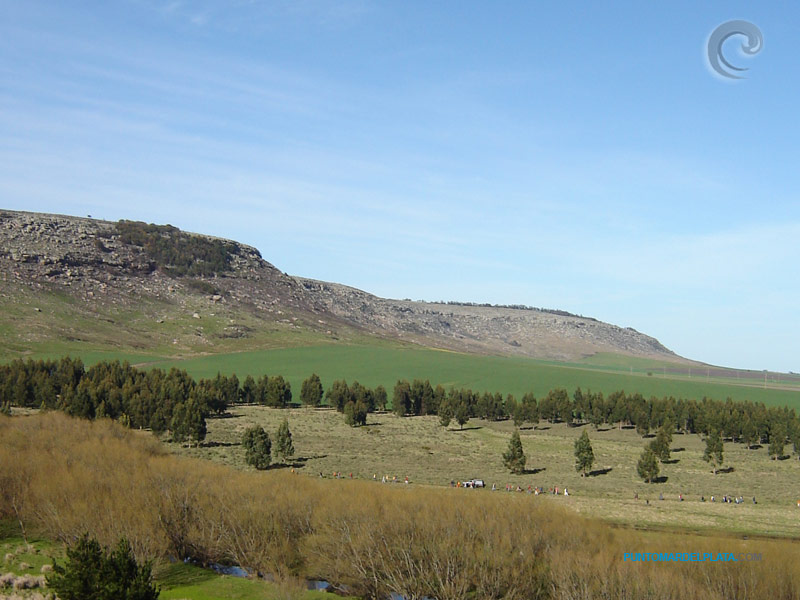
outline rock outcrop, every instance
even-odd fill
[[[90,306],[112,305],[133,309],[144,300],[188,306],[187,297],[203,296],[208,306],[225,306],[228,311],[245,311],[259,320],[246,326],[232,322],[219,336],[223,338],[246,338],[259,323],[299,323],[326,336],[338,327],[430,346],[468,352],[516,355],[563,360],[575,359],[602,351],[671,360],[682,360],[654,339],[637,331],[562,312],[520,307],[501,307],[434,303],[384,299],[344,285],[288,276],[266,261],[255,248],[226,240],[217,243],[216,250],[224,247],[226,266],[216,271],[196,269],[201,275],[176,274],[176,270],[150,247],[132,242],[117,223],[66,216],[0,210],[0,277],[8,289],[12,284],[38,290],[58,291]],[[213,243],[216,238],[165,228],[151,228],[155,241],[170,244],[170,236],[181,236],[175,243]],[[189,314],[200,320],[201,315],[193,310]]]

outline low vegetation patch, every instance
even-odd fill
[[[210,276],[231,270],[231,257],[239,252],[239,245],[233,242],[205,237],[186,233],[175,227],[168,225],[163,226],[123,220],[116,223],[116,229],[122,243],[140,246],[158,267],[173,275]]]

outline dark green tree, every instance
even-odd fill
[[[180,403],[175,406],[173,410],[171,422],[169,427],[173,442],[180,443],[184,442],[188,436],[188,423],[186,407],[185,403]]]
[[[351,398],[350,390],[346,381],[342,380],[335,380],[327,391],[326,396],[327,403],[335,408],[338,412],[342,412],[346,404]]]
[[[445,428],[448,427],[454,416],[453,398],[452,395],[448,395],[439,403],[438,415],[441,423]]]
[[[251,404],[257,402],[257,385],[252,375],[247,374],[242,384],[239,397],[239,402],[247,404]]]
[[[459,398],[455,405],[453,409],[453,417],[459,425],[460,429],[463,429],[463,425],[469,421],[470,415],[469,410],[469,406],[463,398]]]
[[[366,425],[368,411],[366,405],[362,400],[356,401],[351,400],[347,402],[344,409],[345,423],[353,427]]]
[[[748,449],[752,448],[756,444],[758,437],[757,429],[752,419],[748,416],[746,416],[742,425],[742,441]]]
[[[357,381],[354,381],[350,388],[350,400],[357,404],[361,404],[366,408],[367,412],[374,411],[374,395],[372,391],[361,384]]]
[[[197,444],[201,442],[205,439],[207,432],[207,428],[204,408],[201,402],[194,396],[191,395],[185,406],[186,408],[185,413],[186,423],[185,428],[186,434],[189,440]]]
[[[284,418],[276,434],[276,453],[283,463],[293,456],[295,451],[292,439],[292,434],[289,428],[288,420]]]
[[[594,456],[592,447],[587,432],[584,430],[579,438],[574,442],[574,453],[576,458],[576,462],[575,466],[576,470],[582,473],[584,477],[589,469],[590,470],[594,462]]]
[[[791,434],[791,439],[793,450],[800,460],[800,423],[795,422],[794,426],[792,427]]]
[[[714,474],[717,474],[718,469],[723,463],[723,442],[718,430],[712,429],[709,433],[706,439],[706,445],[703,457],[703,460],[710,463],[712,466]]]
[[[383,385],[378,385],[374,390],[374,396],[376,408],[380,409],[381,411],[385,411],[387,406],[388,398],[387,391]]]
[[[785,426],[781,424],[776,424],[770,433],[769,455],[774,461],[780,457],[783,456],[787,435]]]
[[[523,421],[535,425],[539,423],[539,413],[537,401],[533,393],[529,392],[522,396],[521,406],[523,414]]]
[[[393,411],[399,416],[404,416],[410,412],[412,408],[411,387],[408,381],[404,380],[399,380],[394,387],[393,394]]]
[[[266,390],[266,405],[271,407],[280,408],[284,408],[291,403],[292,397],[291,386],[289,382],[284,380],[283,376],[279,375],[269,378]]]
[[[53,572],[47,575],[47,586],[62,600],[156,600],[160,593],[157,587],[153,583],[150,563],[139,565],[136,561],[129,543],[124,539],[120,540],[116,548],[109,553],[103,550],[97,541],[85,535],[67,550],[67,562],[65,567],[55,563]]]
[[[301,400],[304,405],[315,407],[319,406],[323,396],[323,387],[319,376],[315,373],[314,373],[303,381],[301,388]]]
[[[650,420],[645,409],[638,409],[634,416],[636,426],[636,430],[639,435],[643,436],[647,435],[650,431]]]
[[[671,428],[671,424],[665,422],[659,429],[654,440],[650,442],[650,446],[661,462],[669,461],[670,457],[670,448],[672,440]]]
[[[503,465],[515,474],[523,474],[527,460],[524,453],[520,437],[519,432],[515,430],[510,440],[508,448],[503,455]]]
[[[271,451],[272,443],[269,434],[260,426],[254,426],[247,429],[243,435],[242,441],[242,445],[245,449],[245,458],[247,463],[259,470],[263,470],[268,468],[271,462]]]
[[[505,413],[513,420],[515,427],[520,427],[524,421],[524,415],[521,409],[521,404],[517,402],[515,396],[512,394],[508,394],[506,398],[504,407]]]
[[[255,403],[262,405],[267,405],[267,393],[269,382],[269,378],[266,374],[259,377],[259,378],[256,384],[255,397]]]
[[[658,458],[652,448],[649,446],[644,449],[637,464],[637,472],[641,478],[648,483],[652,483],[658,476],[659,472],[659,467]]]

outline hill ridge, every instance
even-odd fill
[[[50,337],[64,340],[70,318],[123,310],[147,312],[137,326],[143,331],[142,346],[165,346],[165,336],[149,335],[146,321],[185,323],[186,315],[196,318],[223,314],[229,323],[222,323],[211,333],[206,319],[199,333],[187,337],[186,331],[177,331],[173,345],[186,352],[213,351],[221,340],[236,339],[258,345],[262,331],[280,332],[284,343],[294,343],[292,335],[303,329],[306,343],[316,335],[319,341],[340,342],[370,336],[474,353],[516,355],[567,361],[605,351],[680,362],[684,360],[652,337],[638,331],[554,309],[514,306],[489,306],[463,302],[432,302],[386,299],[348,285],[287,275],[266,260],[255,247],[219,237],[133,221],[110,222],[91,218],[0,209],[0,275],[6,287],[29,290],[28,300],[47,293],[64,295],[73,305],[74,317],[63,317],[55,307],[52,315],[64,321],[53,325]],[[5,319],[3,324],[23,348],[26,336],[18,330],[21,324]],[[5,303],[19,309],[13,293],[3,294]]]

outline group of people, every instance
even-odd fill
[[[410,483],[408,475],[402,480],[398,479],[397,475],[392,476],[386,475],[381,476],[381,483],[397,483],[400,481],[404,481],[405,485]],[[341,479],[345,478],[354,479],[354,475],[351,471],[347,476],[343,473],[339,471],[334,471],[332,474],[332,478],[337,479]],[[372,478],[373,481],[377,481],[377,473],[373,473]],[[320,478],[325,478],[324,474],[320,470],[319,475]]]
[[[381,483],[397,483],[400,481],[396,475],[390,477],[389,475],[383,475],[381,479]],[[403,480],[405,484],[409,484],[409,477],[405,476],[404,480]],[[377,481],[377,474],[373,473],[373,481]]]
[[[527,485],[527,489],[523,489],[520,485],[509,484],[505,484],[505,491],[510,492],[522,492],[527,491],[528,494],[540,495],[545,494],[545,489],[540,486]],[[402,481],[406,484],[410,484],[408,476],[401,480],[396,476],[383,475],[381,478],[381,483],[397,483]],[[553,486],[547,490],[547,494],[568,496],[570,495],[566,487]],[[723,495],[720,501],[723,503],[742,504],[745,502],[743,496],[735,497],[727,495]],[[451,480],[450,485],[457,488],[468,487],[467,482],[456,481]],[[331,474],[334,479],[346,478],[342,472],[335,471]],[[498,491],[498,487],[496,483],[492,483],[491,491]],[[684,497],[681,492],[677,497],[680,502],[684,502]],[[716,496],[712,495],[709,501],[713,503],[718,501]],[[373,473],[372,480],[377,482],[377,473]],[[636,501],[640,498],[638,492],[633,494]],[[658,499],[664,501],[664,495],[660,492]],[[354,479],[353,473],[349,472],[349,479]],[[752,503],[757,504],[756,498],[752,496]],[[700,501],[706,502],[705,496],[701,496]],[[800,508],[800,498],[797,501],[797,508]],[[320,478],[325,477],[321,471],[319,474]],[[646,501],[649,506],[649,499]],[[294,474],[294,467],[292,471]]]
[[[745,502],[743,496],[735,497],[723,495],[721,501],[722,503],[741,504]],[[710,498],[711,503],[717,501],[716,497],[713,494]],[[752,498],[752,503],[755,504],[757,503],[755,497]],[[705,502],[705,497],[701,495],[701,502]]]
[[[332,471],[332,478],[336,479],[340,479],[347,478],[342,472],[338,471],[334,471],[333,473]],[[355,477],[351,471],[349,474],[349,479],[353,479]],[[325,478],[324,474],[320,470],[319,475],[320,478]]]
[[[527,485],[527,489],[523,489],[521,485],[507,484],[505,486],[505,491],[510,492],[516,491],[517,492],[523,492],[525,491],[529,494],[540,495],[545,493],[545,489],[540,486]],[[547,493],[554,495],[561,495],[568,496],[570,495],[567,488],[559,488],[559,486],[555,486],[548,489]],[[491,491],[498,491],[498,487],[496,483],[492,483]]]
[[[745,501],[743,496],[735,497],[727,495],[723,495],[720,502],[735,504],[743,504]],[[683,502],[684,498],[683,493],[678,493],[678,501]],[[712,495],[710,498],[710,502],[716,502],[718,501],[716,496]],[[634,499],[639,500],[639,494],[634,492]],[[664,496],[662,492],[659,495],[659,500],[664,500]],[[706,502],[705,496],[701,496],[700,501],[702,502]],[[756,498],[752,497],[752,504],[757,504]],[[800,500],[798,500],[798,508],[800,508]],[[647,500],[647,504],[649,504],[649,500]]]

